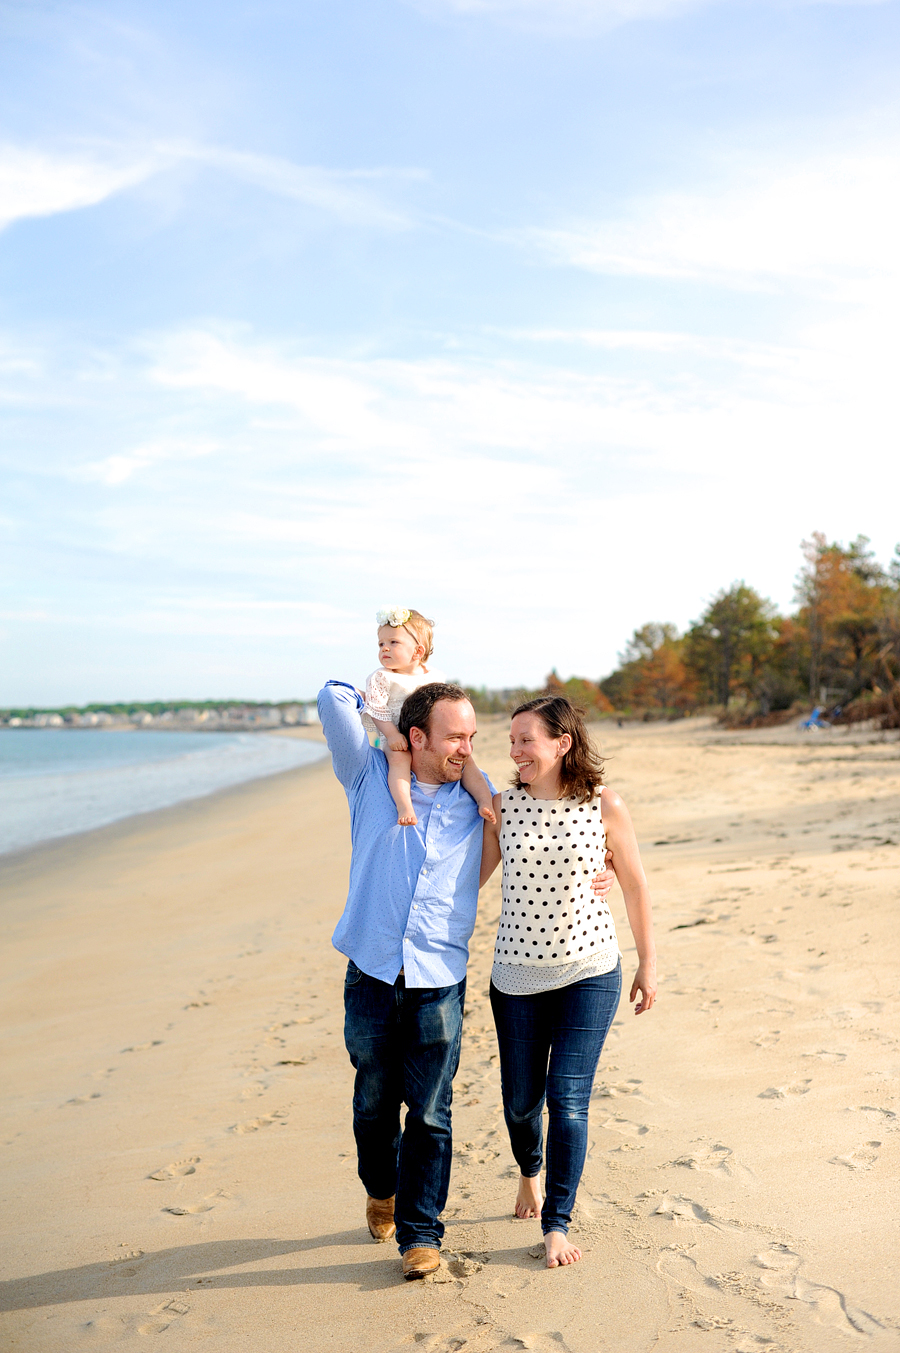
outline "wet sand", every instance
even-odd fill
[[[496,1051],[486,993],[500,893],[497,878],[484,890],[472,952],[466,1029],[454,1109],[455,1158],[442,1271],[433,1280],[403,1284],[394,1246],[373,1244],[366,1233],[349,1116],[351,1073],[341,1039],[341,960],[328,941],[344,900],[349,856],[347,804],[327,761],[0,862],[4,937],[1,991],[5,1065],[2,1346],[41,1353],[119,1346],[283,1353],[306,1349],[488,1353],[500,1349],[686,1353],[900,1348],[900,1293],[896,1279],[896,1183],[900,1161],[897,895],[900,883],[900,743],[846,732],[728,734],[688,719],[677,725],[602,728],[609,780],[632,807],[656,904],[661,983],[658,1008],[636,1020],[623,1003],[600,1065],[592,1108],[591,1144],[574,1227],[585,1259],[565,1271],[542,1267],[538,1223],[512,1219],[515,1178],[500,1109]],[[480,761],[499,783],[507,781],[504,722],[482,720]],[[613,897],[628,984],[634,964],[620,893]]]

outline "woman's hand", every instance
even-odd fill
[[[641,1000],[635,1007],[634,1013],[638,1015],[652,1008],[655,1002],[657,994],[656,964],[652,961],[646,960],[639,963],[630,991],[629,1000],[634,1001],[637,994],[641,992]]]

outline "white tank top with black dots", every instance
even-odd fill
[[[594,896],[590,886],[593,875],[605,868],[606,844],[600,793],[583,805],[575,799],[545,800],[532,798],[525,790],[511,789],[503,792],[500,843],[503,862],[502,908],[495,951],[494,982],[498,988],[511,994],[549,990],[582,978],[612,971],[620,960],[614,921],[606,902]],[[516,980],[515,967],[523,980]]]

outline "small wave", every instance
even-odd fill
[[[179,734],[163,734],[170,739],[166,755],[160,755],[159,744],[152,747],[152,756],[137,762],[130,747],[124,764],[85,764],[85,758],[62,765],[22,766],[0,777],[0,855],[89,830],[135,815],[211,794],[223,788],[309,764],[328,755],[322,744],[265,734],[235,734],[218,739],[216,735],[190,735],[191,745],[177,742]]]

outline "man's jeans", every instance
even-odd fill
[[[396,1239],[401,1252],[416,1246],[440,1247],[444,1229],[438,1218],[447,1201],[452,1154],[451,1125],[452,1080],[458,1068],[466,982],[439,988],[407,989],[402,974],[392,986],[363,974],[351,960],[348,965],[345,982],[345,1043],[356,1072],[353,1109],[359,1176],[369,1196],[382,1199],[395,1195]],[[400,1114],[403,1102],[409,1107],[401,1135]]]
[[[504,995],[491,984],[490,994],[498,1038],[504,1111],[513,1154],[523,1176],[538,1176],[542,1163],[542,1112],[546,1097],[548,1112],[546,1196],[541,1215],[542,1231],[567,1231],[586,1156],[588,1132],[588,1111],[595,1071],[604,1042],[618,1006],[621,990],[621,963],[612,971],[558,989],[527,996]]]

